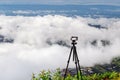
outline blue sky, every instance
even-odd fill
[[[0,4],[108,4],[119,5],[120,4],[120,0],[0,0]]]

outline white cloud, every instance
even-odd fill
[[[76,18],[62,16],[56,15],[54,16],[49,15],[45,16],[28,17],[18,16],[0,16],[0,24],[1,28],[0,30],[0,34],[5,36],[9,38],[10,37],[14,39],[14,43],[0,43],[0,80],[30,80],[31,76],[33,72],[36,73],[44,69],[48,70],[49,69],[55,69],[59,67],[61,68],[65,68],[70,50],[70,48],[60,45],[57,44],[58,41],[62,41],[68,44],[69,45],[71,44],[70,37],[73,35],[77,35],[79,38],[77,46],[77,49],[81,65],[84,66],[92,66],[96,64],[99,64],[110,63],[113,57],[120,56],[120,26],[119,28],[120,23],[120,19],[112,18],[99,18],[95,19],[89,18],[76,17]],[[99,29],[92,27],[89,26],[88,23],[95,24],[99,24],[105,27],[109,29]],[[110,45],[104,46],[102,46],[101,40],[106,40],[110,41]],[[96,46],[91,45],[91,42],[95,40],[97,40]],[[70,68],[74,66],[74,64],[70,64]],[[47,42],[50,41],[51,45]]]

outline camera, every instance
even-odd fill
[[[71,39],[73,41],[77,41],[78,39],[78,37],[76,36],[72,36]]]

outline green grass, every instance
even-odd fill
[[[98,74],[84,75],[82,76],[83,80],[120,80],[120,73],[116,72],[106,72],[102,74]],[[41,71],[36,77],[33,73],[32,80],[62,80],[65,78],[62,76],[61,75],[60,69],[57,69],[55,73],[51,73],[50,71]],[[68,74],[65,79],[66,80],[77,80],[77,75],[72,76],[69,74]],[[80,78],[80,75],[79,76]]]

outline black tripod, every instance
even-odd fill
[[[80,73],[81,80],[83,80],[82,77],[81,67],[80,66],[78,57],[76,49],[76,46],[74,46],[78,43],[76,42],[78,39],[78,37],[73,36],[72,38],[71,36],[72,44],[71,42],[72,46],[71,49],[68,60],[66,70],[64,76],[64,80],[65,80],[67,73],[70,60],[72,53],[73,51],[73,60],[75,63],[77,74],[77,79],[80,80],[79,75],[79,71]]]

